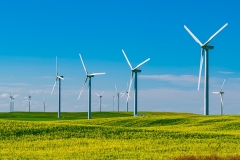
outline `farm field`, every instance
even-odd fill
[[[203,116],[194,114],[182,113],[152,112],[139,112],[145,116],[132,117],[133,112],[93,112],[91,120],[87,120],[87,113],[61,113],[66,118],[57,119],[57,113],[29,112],[14,112],[10,113],[0,113],[0,159],[173,159],[182,156],[194,156],[198,157],[203,156],[216,155],[223,158],[237,155],[240,151],[240,116],[236,115],[216,116]]]

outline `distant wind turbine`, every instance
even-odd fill
[[[223,113],[223,96],[224,92],[222,91],[225,81],[225,79],[224,79],[221,89],[219,92],[212,92],[215,94],[219,94],[220,96],[221,105],[220,108],[220,115],[224,114]]]
[[[95,94],[99,97],[99,101],[100,113],[101,111],[101,102],[102,94],[105,92],[103,91],[100,95],[96,93]]]
[[[187,31],[200,46],[201,47],[200,64],[199,74],[198,85],[198,91],[200,87],[200,85],[201,75],[203,62],[205,58],[205,78],[204,95],[204,115],[209,115],[209,71],[208,56],[209,50],[213,49],[215,47],[213,46],[208,45],[211,40],[222,30],[229,24],[227,23],[222,27],[214,34],[203,44],[199,41],[195,35],[188,29],[186,25],[184,25],[184,27]]]
[[[106,73],[96,73],[88,74],[88,73],[84,64],[81,54],[79,54],[80,58],[81,61],[86,74],[86,78],[83,85],[78,98],[79,99],[83,91],[86,84],[87,80],[89,80],[89,84],[88,97],[88,119],[91,119],[91,78],[97,75],[101,75]]]
[[[130,67],[131,71],[130,83],[128,93],[129,95],[130,93],[131,86],[133,77],[134,73],[135,75],[135,82],[134,87],[135,91],[134,98],[134,116],[138,115],[137,114],[137,102],[138,104],[137,97],[137,73],[141,72],[141,70],[137,69],[145,63],[149,61],[150,59],[151,58],[146,59],[146,60],[139,64],[134,68],[132,68],[132,66],[125,53],[123,49],[122,48],[122,52],[127,62]]]
[[[11,94],[13,93],[11,93],[8,99],[10,100],[10,112],[13,112],[14,110],[14,96]]]
[[[30,111],[31,103],[31,97],[32,99],[31,94],[31,89],[29,92],[29,96],[24,98],[28,98],[27,99],[29,103],[29,113],[31,110]]]
[[[53,86],[53,88],[51,94],[52,94],[56,85],[57,82],[57,80],[59,85],[58,90],[58,106],[59,104],[58,111],[58,118],[61,118],[61,80],[64,80],[64,76],[62,76],[58,75],[58,69],[57,56],[56,58],[56,77],[55,82]]]
[[[113,96],[113,111],[114,113],[114,108],[115,96]]]
[[[123,95],[121,96],[122,98],[125,94],[127,98],[126,99],[126,110],[128,113],[128,99],[131,99],[128,93],[128,84],[127,82],[127,87],[125,92],[121,94]]]
[[[44,113],[45,111],[46,102],[44,100],[44,95],[43,97],[43,103]]]
[[[118,113],[119,111],[119,99],[121,93],[123,95],[125,93],[122,93],[118,92],[116,85],[115,86],[116,92],[116,96],[114,97],[117,97],[118,101]]]

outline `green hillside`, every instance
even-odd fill
[[[57,113],[38,113],[16,112],[14,113],[0,113],[0,150],[0,159],[170,159],[185,155],[186,156],[202,156],[215,155],[221,157],[227,157],[237,155],[240,151],[240,116],[205,116],[183,113],[145,112],[139,113],[146,116],[141,116],[133,117],[131,113],[122,112],[118,113],[105,112],[101,113],[97,112],[93,113],[93,119],[87,120],[87,113],[63,113],[62,115],[66,117],[59,120],[50,116],[57,116]]]

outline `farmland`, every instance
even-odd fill
[[[178,157],[184,155],[204,156],[213,155],[217,155],[221,157],[227,157],[237,155],[240,151],[240,116],[235,115],[223,116],[204,116],[192,114],[179,113],[141,112],[144,116],[132,117],[133,113],[119,112],[94,112],[91,120],[86,119],[88,113],[61,113],[66,118],[57,119],[57,113],[40,113],[15,112],[11,113],[0,113],[0,159],[95,159],[169,159]]]

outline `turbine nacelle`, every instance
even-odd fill
[[[202,46],[201,48],[206,50],[210,50],[214,49],[214,46],[213,46],[205,45],[207,46]]]
[[[134,69],[136,70],[132,70],[132,72],[138,72],[138,73],[142,71],[138,69]]]
[[[64,80],[64,76],[61,76],[57,75],[56,78],[59,79]]]

